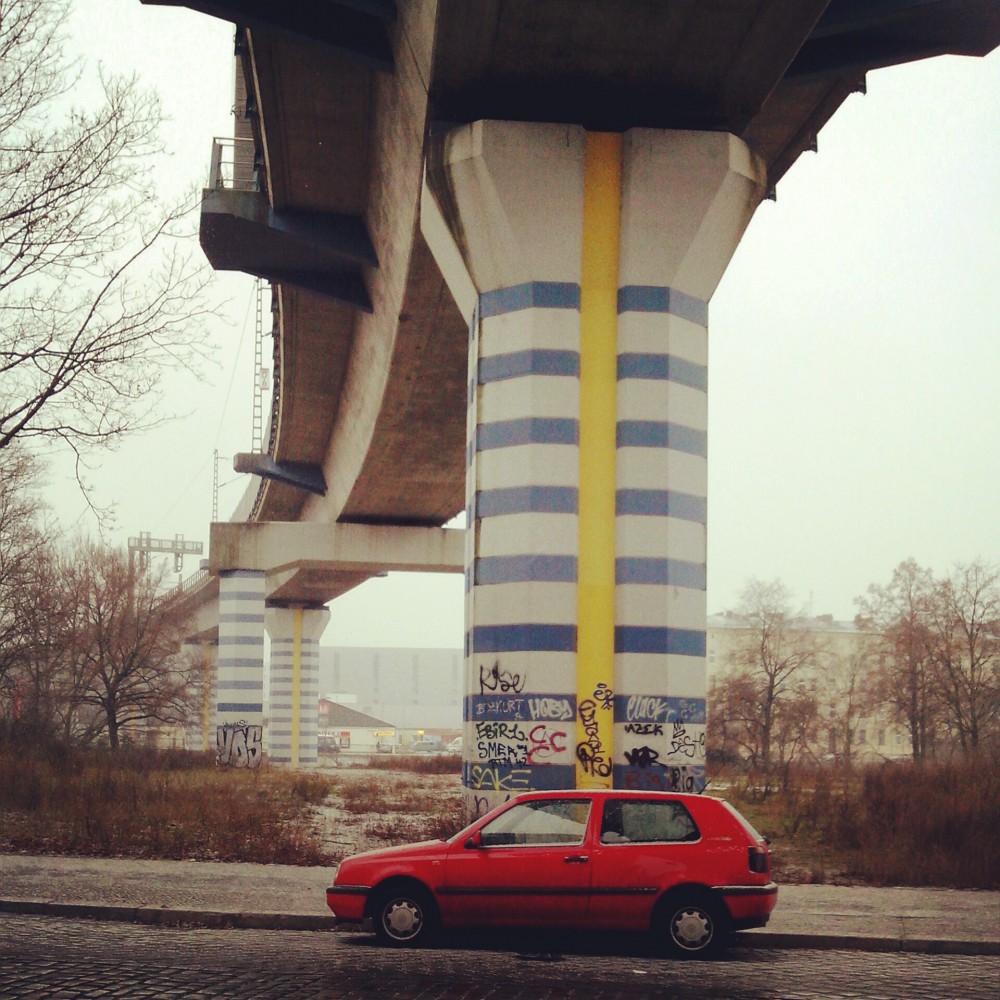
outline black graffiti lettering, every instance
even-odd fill
[[[687,732],[683,720],[677,720],[673,726],[673,736],[670,749],[670,754],[680,753],[692,758],[696,751],[696,747]]]
[[[517,674],[501,670],[498,660],[490,669],[486,670],[483,665],[479,665],[480,694],[496,692],[521,694],[526,680]]]
[[[643,768],[648,768],[656,765],[659,761],[659,753],[648,746],[642,746],[625,751],[625,756],[629,764],[634,767]]]
[[[479,759],[502,764],[527,764],[528,748],[526,744],[511,744],[493,741],[481,741],[476,745]]]
[[[500,739],[506,739],[523,742],[527,740],[526,734],[516,722],[488,721],[476,723],[476,735],[477,739],[495,740]]]
[[[663,726],[658,723],[627,723],[624,728],[626,733],[638,735],[655,736],[662,736],[664,733]]]
[[[598,777],[608,777],[611,772],[611,763],[606,757],[600,736],[598,724],[596,720],[597,704],[593,699],[585,699],[578,707],[578,714],[586,736],[585,740],[577,744],[576,755],[584,771]]]

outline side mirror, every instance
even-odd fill
[[[473,850],[478,849],[482,846],[479,832],[477,831],[468,837],[464,843],[464,848],[468,850]]]

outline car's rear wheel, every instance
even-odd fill
[[[433,899],[426,890],[416,884],[398,884],[382,890],[376,896],[372,911],[375,932],[379,939],[390,945],[415,947],[424,944],[432,938],[437,928],[438,921],[436,908]]]
[[[666,898],[661,904],[653,932],[671,955],[684,958],[706,958],[715,955],[724,947],[729,934],[727,918],[720,903],[707,895],[708,894],[679,894]]]

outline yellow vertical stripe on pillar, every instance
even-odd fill
[[[303,608],[293,608],[292,688],[290,762],[292,768],[299,767],[301,713],[301,660],[303,621]]]
[[[618,265],[620,225],[622,137],[617,134],[587,133],[585,151],[582,266],[581,275],[579,555],[578,559],[577,660],[577,746],[576,785],[580,788],[612,787],[613,717],[615,558],[614,540],[617,364],[616,353]]]
[[[212,648],[209,643],[203,643],[202,709],[202,750],[207,753],[211,747],[210,738],[212,699],[212,673],[213,667]]]

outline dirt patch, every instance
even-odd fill
[[[460,774],[426,774],[359,767],[341,767],[329,772],[335,781],[334,790],[324,803],[315,808],[314,834],[333,863],[365,850],[449,836],[464,826],[461,778]]]

